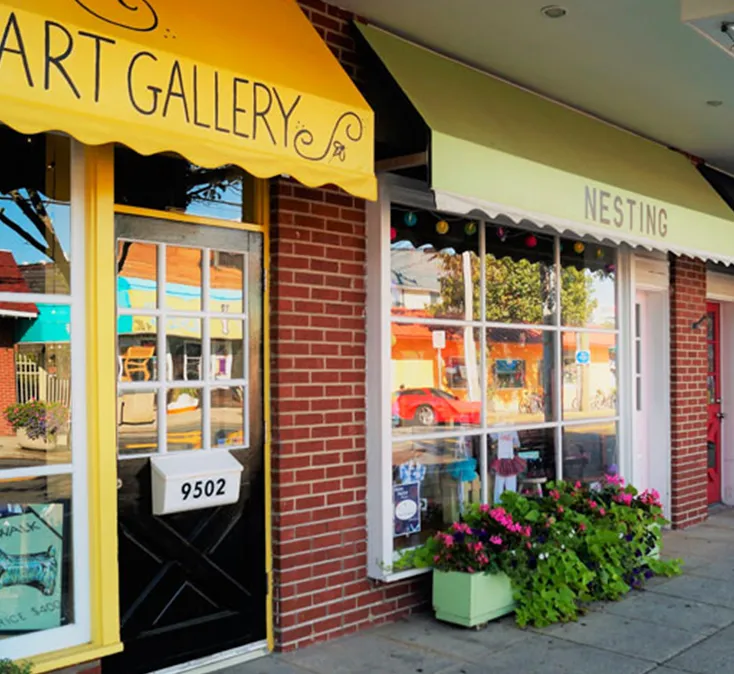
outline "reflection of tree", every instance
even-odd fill
[[[10,198],[25,217],[27,222],[32,226],[32,233],[7,215],[5,208],[0,208],[0,221],[19,236],[36,250],[55,262],[57,269],[68,285],[70,281],[70,267],[69,260],[60,243],[52,220],[38,191],[33,188],[12,189],[8,194]]]
[[[547,316],[554,310],[553,273],[547,266],[539,262],[533,263],[525,259],[515,260],[509,257],[498,259],[486,256],[486,316],[488,321],[507,323],[530,324],[548,324]],[[561,297],[565,325],[586,325],[597,307],[597,301],[594,297],[593,276],[586,270],[573,267],[564,267],[561,274]],[[440,299],[432,308],[434,313],[440,315],[464,313],[465,299],[461,255],[439,253],[440,269]],[[480,318],[480,259],[472,254],[471,264],[473,304],[472,314],[475,321]]]

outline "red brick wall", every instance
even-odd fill
[[[13,340],[14,330],[14,319],[0,319],[0,435],[12,437],[15,433],[3,414],[4,410],[10,405],[16,403],[16,392],[15,361]]]
[[[421,605],[426,597],[424,580],[379,586],[367,579],[366,537],[365,344],[365,257],[366,239],[364,202],[335,189],[310,189],[285,181],[275,181],[271,191],[271,381],[273,437],[273,493],[275,613],[276,640],[280,648],[290,649],[353,632],[360,628],[396,618]]]
[[[683,257],[671,256],[671,407],[672,475],[672,522],[675,527],[680,528],[701,522],[707,517],[707,470],[706,437],[707,417],[706,394],[707,361],[706,350],[706,323],[694,330],[691,326],[706,313],[706,268],[703,262]]]

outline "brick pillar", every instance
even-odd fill
[[[16,392],[14,337],[15,319],[0,318],[0,436],[14,436],[15,432],[7,421],[4,414],[5,409],[17,401]]]
[[[366,536],[365,321],[366,232],[364,203],[335,189],[310,189],[278,179],[271,188],[271,363],[275,617],[276,640],[281,649],[297,648],[397,617],[424,603],[425,579],[378,586],[367,578]]]
[[[705,263],[685,257],[671,256],[671,398],[672,522],[674,527],[682,528],[704,521],[707,516],[707,411],[706,382],[707,376],[706,323],[694,330],[691,326],[706,314],[706,272]]]

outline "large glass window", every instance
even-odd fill
[[[393,560],[457,518],[468,503],[498,500],[504,490],[540,493],[548,481],[560,478],[596,481],[606,472],[618,470],[617,431],[617,250],[599,243],[393,206],[390,225],[390,406],[392,449]]]
[[[86,522],[88,518],[84,418],[83,243],[80,232],[72,231],[71,142],[61,135],[25,136],[0,126],[0,148],[6,160],[0,164],[0,654],[15,659],[87,642],[90,636],[87,577]]]

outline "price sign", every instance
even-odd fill
[[[158,515],[200,509],[233,503],[239,500],[242,466],[228,451],[207,451],[183,455],[177,454],[157,456],[151,459],[153,497],[153,514]]]

